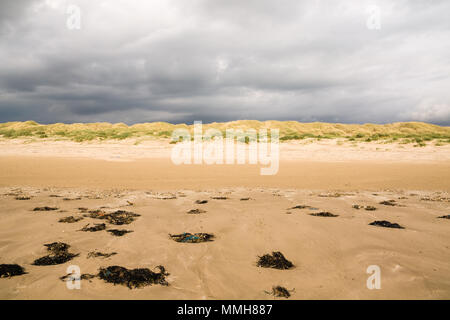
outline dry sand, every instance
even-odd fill
[[[355,299],[450,298],[450,220],[436,218],[450,213],[450,150],[448,146],[416,148],[409,146],[368,144],[336,146],[336,141],[282,145],[279,174],[272,176],[259,176],[259,165],[174,166],[169,159],[171,146],[166,143],[152,141],[136,145],[128,141],[117,143],[25,142],[18,140],[0,140],[0,263],[16,263],[24,266],[28,274],[0,280],[0,299],[109,299],[274,299],[267,292],[277,284],[293,290],[291,299]],[[97,273],[99,267],[118,265],[130,268],[153,268],[162,264],[170,274],[167,278],[169,286],[154,285],[131,290],[124,286],[107,283],[100,279],[82,280],[81,290],[68,290],[65,283],[59,279],[71,264],[80,266],[82,273]],[[106,231],[92,232],[77,231],[85,225],[104,221],[87,218],[73,224],[59,223],[60,217],[81,216],[80,207],[110,211],[119,209],[131,211],[142,215],[129,225],[114,226],[107,223],[107,229],[127,229],[134,232],[116,238]],[[44,244],[60,240],[71,245],[70,251],[81,254],[70,262],[53,266],[35,266],[30,263],[46,254]],[[280,250],[296,267],[288,271],[256,267],[258,255]],[[203,243],[176,243],[167,234],[206,232],[216,235],[214,241]],[[381,290],[370,290],[366,288],[367,268],[370,264],[381,267]],[[374,220],[386,220],[401,224],[406,229],[392,229],[367,225]],[[87,258],[88,253],[95,250],[118,253],[110,258]],[[340,216],[334,218],[318,217],[308,214],[325,210]],[[33,207],[54,206],[59,210],[46,212],[34,212]],[[355,204],[376,206],[376,211],[351,208]],[[399,206],[386,206],[378,202],[395,199]],[[186,212],[198,208],[207,212],[193,215]],[[289,209],[296,205],[307,205],[313,208]],[[31,200],[16,200],[16,196],[29,196]],[[194,202],[205,198],[209,203],[199,205]],[[217,200],[211,198],[220,195],[229,199]]]

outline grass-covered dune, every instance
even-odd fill
[[[388,124],[342,124],[314,122],[310,123],[303,123],[295,121],[272,121],[241,120],[232,122],[203,124],[203,130],[214,128],[222,131],[225,136],[225,129],[259,129],[263,128],[280,130],[280,141],[311,139],[334,139],[338,138],[351,141],[368,142],[373,141],[407,143],[413,143],[419,145],[425,145],[427,141],[433,141],[437,145],[450,144],[450,127],[446,127],[419,122],[403,122]],[[24,122],[9,122],[0,124],[0,136],[5,139],[30,138],[66,139],[78,142],[96,140],[120,140],[130,138],[170,138],[174,129],[183,128],[193,131],[193,125],[179,124],[173,124],[162,122],[145,123],[128,126],[122,123],[111,124],[107,123],[80,123],[68,124],[58,123],[45,125],[32,121]]]

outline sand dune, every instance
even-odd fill
[[[407,144],[415,143],[421,145],[431,142],[435,142],[439,144],[448,144],[450,140],[450,127],[436,125],[420,122],[402,122],[387,124],[348,124],[313,122],[309,123],[303,123],[295,121],[270,121],[241,120],[221,123],[216,122],[203,124],[203,129],[218,129],[224,136],[227,129],[240,129],[244,130],[253,129],[257,130],[264,129],[279,129],[280,141],[290,141],[310,139],[318,140],[340,138],[352,141],[370,141],[401,142]],[[23,138],[45,140],[51,139],[81,141],[136,139],[138,143],[144,140],[158,140],[170,138],[175,129],[186,129],[192,133],[195,125],[179,124],[172,124],[164,122],[141,123],[129,126],[123,123],[76,123],[70,124],[58,123],[46,125],[31,121],[15,122],[0,123],[0,136],[9,139]]]

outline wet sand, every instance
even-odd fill
[[[446,157],[447,149],[439,149],[434,157],[416,148],[405,152],[368,150],[338,149],[347,156],[331,153],[328,157],[320,149],[297,158],[294,153],[282,154],[279,173],[274,176],[259,176],[259,165],[209,166],[174,166],[164,152],[148,157],[126,157],[106,159],[94,150],[107,151],[107,147],[90,146],[90,155],[79,156],[86,149],[73,150],[71,155],[34,146],[36,154],[18,151],[4,143],[0,163],[0,263],[16,263],[24,267],[28,274],[0,279],[0,299],[275,299],[265,292],[277,284],[291,290],[291,299],[450,299],[450,220],[437,218],[449,214],[450,164]],[[132,268],[153,268],[162,264],[170,274],[167,278],[169,286],[154,285],[131,290],[124,286],[107,283],[100,279],[82,280],[80,290],[69,290],[61,279],[69,265],[78,265],[83,273],[97,274],[99,268],[116,265]],[[106,221],[86,217],[76,223],[59,223],[58,219],[69,216],[82,217],[81,207],[106,211],[125,210],[141,214],[131,224],[116,226],[106,222],[107,229],[125,229],[134,231],[118,238],[105,231],[85,232],[77,231],[87,224],[101,223]],[[69,262],[51,266],[34,266],[32,261],[47,254],[43,244],[60,241],[71,245],[70,252],[81,254]],[[279,250],[296,266],[288,271],[256,267],[258,256]],[[214,241],[202,243],[177,243],[168,234],[206,232],[216,235]],[[381,290],[369,290],[366,286],[369,265],[378,265],[381,269]],[[385,220],[402,225],[405,229],[393,229],[368,225],[375,220]],[[87,258],[88,252],[95,251],[118,253],[108,258]],[[331,212],[338,217],[320,217],[309,215],[318,212]],[[354,204],[377,207],[375,211],[352,208]],[[55,211],[33,211],[33,207],[58,207]],[[186,214],[191,208],[207,211],[199,214]],[[392,198],[398,206],[379,204]],[[297,205],[311,206],[303,209],[289,209]],[[207,204],[195,204],[200,199],[208,200]],[[217,196],[228,197],[224,200],[212,199]],[[288,146],[297,151],[302,147]],[[17,197],[31,198],[17,201]]]

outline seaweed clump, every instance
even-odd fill
[[[198,204],[204,204],[208,203],[208,200],[196,200],[195,203]]]
[[[32,264],[40,266],[47,265],[55,265],[64,263],[71,260],[80,254],[69,253],[68,250],[70,247],[70,245],[64,243],[58,242],[54,242],[49,244],[44,244],[47,248],[47,250],[51,253],[48,255],[35,260]]]
[[[355,204],[352,207],[352,208],[357,209],[358,209],[358,210],[363,208],[368,211],[375,211],[376,209],[376,207],[372,206],[368,205],[370,206],[366,206]]]
[[[51,211],[58,210],[58,208],[57,207],[53,207],[45,206],[43,207],[36,207],[32,210],[35,211]]]
[[[310,206],[304,205],[298,205],[296,206],[295,206],[291,208],[288,209],[301,209],[310,208]]]
[[[83,219],[83,217],[79,217],[69,216],[67,217],[62,218],[57,222],[64,223],[74,223],[79,221]]]
[[[55,254],[58,254],[66,251],[71,247],[68,244],[60,242],[54,242],[49,244],[45,244],[43,245],[47,247],[47,250]]]
[[[31,198],[32,197],[24,196],[18,196],[14,199],[19,200],[30,200]]]
[[[117,225],[129,224],[134,221],[136,216],[137,217],[141,215],[134,213],[122,210],[119,210],[109,214],[107,218],[108,222],[112,224]]]
[[[403,229],[405,228],[396,223],[392,223],[388,221],[382,220],[384,221],[375,221],[369,224],[370,225],[372,225],[381,227],[392,228]]]
[[[111,230],[107,230],[107,232],[108,232],[115,236],[122,236],[128,233],[134,232],[130,230],[126,230],[112,229]]]
[[[149,285],[156,284],[167,286],[168,282],[166,281],[165,277],[169,275],[163,266],[157,266],[160,272],[154,272],[147,268],[129,269],[119,266],[110,266],[108,267],[99,269],[98,277],[109,283],[118,284],[124,285],[131,289],[134,288],[138,288]]]
[[[439,218],[446,219],[450,219],[450,215],[446,215],[442,216],[437,217]]]
[[[385,201],[381,201],[380,204],[388,206],[396,206],[398,205],[395,200],[387,200]]]
[[[104,223],[100,223],[102,224],[94,224],[94,226],[90,227],[89,228],[89,224],[88,224],[81,229],[80,231],[89,232],[94,232],[101,231],[106,229],[106,224]]]
[[[313,216],[326,217],[338,217],[338,215],[333,214],[329,212],[320,212],[318,213],[312,213],[309,215]]]
[[[80,277],[76,277],[76,275],[72,273],[70,273],[66,275],[59,278],[60,280],[64,281],[68,281],[85,280],[90,280],[96,277],[96,275],[88,274],[81,274]]]
[[[280,252],[272,252],[272,255],[268,254],[259,257],[257,264],[258,267],[272,268],[285,270],[294,267],[293,263],[285,258],[283,254]]]
[[[178,242],[193,243],[197,243],[210,241],[214,238],[214,234],[202,233],[197,233],[193,234],[189,233],[182,233],[184,234],[173,235],[169,234],[169,235],[174,241]]]
[[[291,295],[289,290],[283,287],[279,286],[275,286],[272,288],[272,292],[270,292],[264,291],[268,294],[270,294],[276,297],[278,297],[289,298]]]
[[[100,210],[95,210],[93,211],[89,211],[89,214],[88,214],[84,216],[96,219],[106,219],[110,224],[117,225],[129,224],[134,221],[136,216],[137,217],[141,215],[135,213],[126,211],[124,210],[118,210],[114,212],[110,213],[106,213]]]
[[[87,258],[94,258],[98,257],[107,258],[117,254],[116,252],[109,253],[105,253],[94,251],[88,253]]]
[[[201,209],[193,209],[187,212],[189,214],[197,214],[206,213],[206,211]]]
[[[25,269],[19,265],[17,264],[0,264],[0,278],[3,278],[17,276],[21,275],[26,274]]]

